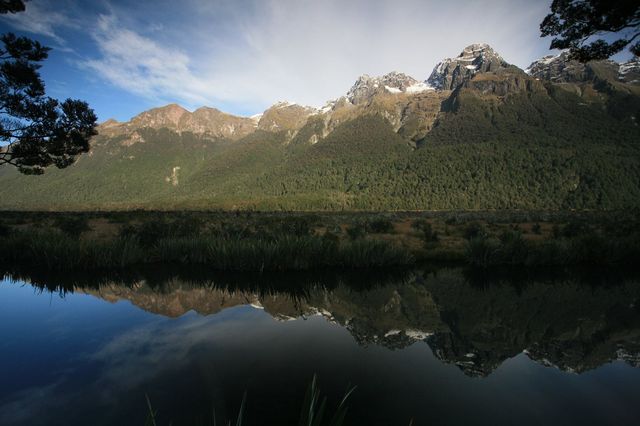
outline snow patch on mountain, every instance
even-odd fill
[[[486,43],[477,43],[465,47],[461,53],[455,58],[446,58],[435,66],[426,83],[437,90],[453,90],[461,84],[470,79],[477,73],[494,71],[502,67],[508,66],[508,63]]]
[[[394,94],[408,93],[412,94],[430,90],[434,90],[429,85],[403,73],[394,71],[382,76],[376,77],[372,77],[366,74],[360,76],[351,88],[347,93],[346,97],[350,103],[357,104],[365,102],[369,100],[378,93],[384,92]]]

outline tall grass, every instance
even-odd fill
[[[117,268],[144,262],[148,256],[136,240],[129,238],[119,238],[107,241],[91,241],[81,240],[59,233],[38,230],[26,232],[15,233],[0,241],[0,259],[6,263],[28,264],[37,267],[52,270],[96,269]]]
[[[386,242],[368,240],[346,241],[341,243],[315,236],[301,236],[289,235],[277,238],[232,238],[210,234],[182,237],[163,237],[153,243],[143,242],[135,236],[125,235],[104,241],[82,240],[54,231],[25,231],[14,233],[0,240],[0,260],[11,263],[26,264],[50,270],[82,270],[120,268],[139,264],[171,263],[189,265],[205,265],[214,269],[245,271],[305,270],[326,267],[385,267],[407,265],[413,262],[412,256],[405,250]]]
[[[317,383],[317,378],[315,373],[307,389],[300,413],[299,422],[299,426],[342,426],[346,417],[348,409],[348,400],[352,393],[356,390],[356,386],[348,386],[342,399],[328,422],[324,421],[327,408],[327,400],[326,396],[323,397]],[[149,396],[145,395],[147,406],[147,417],[145,422],[145,426],[157,426],[157,411],[153,409]],[[247,397],[247,393],[245,390],[236,420],[235,425],[242,426],[246,408]],[[217,426],[217,417],[214,408],[211,423],[212,426]],[[232,426],[232,421],[229,420],[223,425],[228,426]]]
[[[617,265],[630,264],[640,259],[640,235],[633,233],[623,236],[607,237],[595,232],[549,239],[539,242],[525,240],[520,233],[514,231],[503,233],[499,238],[479,237],[471,238],[468,242],[466,248],[466,261],[473,266],[486,267],[503,265],[520,266],[609,265]]]
[[[315,374],[305,394],[305,398],[301,410],[299,422],[299,426],[319,426],[323,425],[323,421],[327,404],[326,396],[321,398],[321,393],[317,383],[317,378]],[[351,394],[355,391],[356,387],[348,387],[334,414],[328,423],[328,426],[342,426],[347,413],[348,407],[346,403]]]

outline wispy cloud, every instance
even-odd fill
[[[4,15],[1,19],[17,30],[26,32],[51,38],[61,46],[65,46],[66,42],[63,37],[58,34],[58,29],[66,27],[69,28],[75,28],[79,25],[73,18],[54,9],[45,3],[35,1],[27,3],[25,12]]]
[[[457,55],[466,45],[476,42],[488,42],[508,61],[522,67],[548,52],[548,40],[540,39],[538,25],[549,9],[550,0],[486,0],[458,0],[447,2],[420,0],[325,0],[321,1],[305,0],[185,0],[179,3],[167,0],[129,2],[122,0],[104,0],[84,9],[78,0],[63,0],[71,6],[60,10],[51,0],[29,2],[28,20],[17,15],[10,20],[25,30],[61,40],[62,29],[80,21],[82,26],[75,29],[77,41],[68,36],[70,46],[78,49],[83,59],[74,61],[101,83],[105,83],[152,102],[179,102],[188,107],[207,105],[255,112],[281,99],[318,106],[345,93],[358,76],[364,73],[378,75],[394,70],[405,72],[419,79],[426,79],[437,62],[443,58]]]
[[[173,97],[189,103],[204,103],[208,100],[204,80],[197,78],[192,70],[189,56],[179,49],[160,45],[159,43],[122,26],[116,16],[101,15],[92,34],[100,54],[99,58],[82,61],[81,64],[115,85],[131,92],[145,97],[159,100]]]

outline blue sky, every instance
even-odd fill
[[[466,45],[476,42],[487,42],[509,62],[522,67],[548,53],[549,40],[539,38],[539,24],[548,11],[550,0],[459,0],[439,1],[416,0],[176,0],[134,1],[112,0],[32,0],[27,3],[27,12],[0,17],[0,32],[11,31],[32,37],[53,48],[42,69],[49,95],[58,98],[72,97],[88,101],[102,121],[112,117],[125,121],[145,109],[175,102],[192,110],[205,104],[237,115],[252,115],[281,100],[316,106],[344,94],[360,74],[380,75],[395,70],[407,73],[420,80],[426,79],[437,62],[445,57],[457,56]]]

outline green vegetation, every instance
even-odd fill
[[[2,209],[121,210],[141,209],[158,210],[330,211],[477,210],[495,209],[552,210],[583,209],[616,210],[640,207],[640,129],[630,117],[640,109],[639,96],[607,86],[598,92],[575,85],[548,85],[538,82],[535,90],[507,94],[504,98],[484,97],[476,91],[464,90],[455,93],[431,131],[415,144],[397,134],[382,115],[365,115],[343,122],[313,145],[306,141],[318,131],[318,120],[311,119],[293,138],[285,132],[274,133],[259,131],[236,141],[209,139],[186,132],[178,134],[166,129],[142,129],[138,131],[144,142],[129,144],[124,136],[110,138],[102,134],[94,139],[91,152],[65,171],[53,170],[44,177],[24,177],[9,168],[0,167],[0,182],[5,191],[0,202]]]
[[[324,424],[323,421],[327,404],[327,397],[321,398],[321,393],[317,383],[317,378],[315,374],[305,394],[305,398],[301,410],[299,422],[299,426],[320,426]],[[333,426],[339,426],[343,424],[348,410],[347,401],[351,394],[356,390],[355,386],[347,389],[334,414],[326,425]]]
[[[525,240],[520,232],[514,231],[505,231],[497,238],[488,237],[484,235],[471,238],[468,243],[466,253],[467,262],[474,266],[486,267],[506,265],[513,266],[548,266],[581,265],[591,266],[604,265],[621,265],[630,264],[640,257],[640,232],[617,236],[613,239],[598,233],[587,232],[535,242]]]
[[[422,261],[455,261],[483,267],[503,265],[533,266],[596,265],[619,265],[631,262],[640,254],[640,220],[636,213],[463,212],[342,214],[332,213],[300,214],[240,212],[232,213],[182,212],[142,212],[84,213],[4,213],[0,226],[0,263],[7,265],[26,265],[56,271],[78,271],[119,269],[142,265],[200,265],[211,270],[246,271],[312,270],[326,268],[379,268],[410,265]]]
[[[0,109],[2,116],[0,123],[0,165],[16,167],[18,171],[27,174],[42,174],[47,167],[54,166],[61,168],[69,167],[78,155],[90,151],[90,138],[96,134],[96,115],[86,102],[70,99],[61,102],[46,95],[44,83],[38,71],[51,49],[26,37],[19,37],[12,33],[0,34]],[[25,0],[20,0],[0,1],[0,15],[25,11]]]
[[[305,393],[305,397],[301,406],[298,426],[339,426],[343,425],[348,410],[348,406],[347,402],[352,393],[356,390],[356,386],[349,386],[345,392],[334,413],[328,421],[324,421],[327,408],[327,397],[322,397],[320,389],[317,383],[317,377],[315,373]],[[148,412],[145,426],[157,426],[157,411],[153,409],[149,396],[145,395]],[[245,391],[235,423],[236,426],[242,426],[245,414],[247,399],[247,394]],[[217,422],[215,407],[212,414],[211,425],[215,426]],[[231,426],[233,421],[229,420],[224,424],[227,426]]]
[[[549,14],[545,17],[540,26],[541,36],[554,36],[550,45],[550,49],[569,49],[571,56],[583,62],[596,59],[607,59],[629,46],[629,51],[636,56],[640,55],[640,42],[633,42],[640,34],[640,23],[638,19],[640,8],[635,3],[613,3],[594,0],[579,0],[570,2],[555,0],[551,5]],[[627,29],[630,34],[623,38],[620,34],[622,29]]]
[[[135,265],[159,263],[171,263],[187,265],[204,265],[219,270],[266,271],[275,270],[304,270],[331,267],[358,268],[399,266],[413,264],[413,259],[408,251],[387,242],[363,239],[338,243],[318,236],[302,236],[288,235],[266,238],[256,235],[239,238],[221,236],[210,234],[195,236],[160,236],[148,232],[149,228],[159,228],[155,225],[141,227],[141,234],[121,236],[102,241],[98,240],[80,240],[76,237],[49,230],[21,231],[13,233],[0,241],[0,257],[3,262],[32,265],[49,270],[81,270],[123,268]]]

